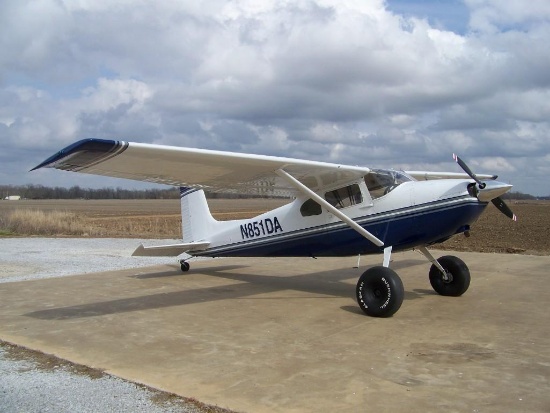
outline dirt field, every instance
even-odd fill
[[[511,253],[516,253],[534,255],[550,255],[550,202],[538,201],[511,203],[510,207],[518,217],[518,222],[513,222],[502,214],[491,204],[472,227],[471,235],[468,239],[462,235],[454,237],[442,244],[442,248],[463,251]]]
[[[82,221],[84,225],[94,228],[93,236],[119,237],[166,238],[181,238],[180,207],[178,200],[24,200],[22,201],[0,201],[0,218],[15,210],[67,211],[76,214]],[[456,236],[439,247],[444,249],[464,251],[493,252],[502,252],[539,255],[550,255],[550,202],[512,202],[511,206],[518,217],[518,222],[513,222],[502,215],[491,204],[480,219],[473,225],[470,237]],[[213,215],[220,220],[247,218],[284,204],[287,200],[262,199],[242,200],[225,200],[215,199],[209,201]]]

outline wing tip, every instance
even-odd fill
[[[122,141],[101,139],[97,138],[86,138],[78,141],[62,149],[41,163],[30,170],[29,172],[31,172],[44,167],[55,167],[55,164],[72,155],[82,152],[95,152],[101,154],[110,154],[119,148],[125,148],[126,143]],[[82,159],[85,161],[90,161],[90,159]]]

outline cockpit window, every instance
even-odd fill
[[[360,204],[363,200],[360,188],[358,184],[353,184],[348,186],[327,192],[325,195],[325,198],[330,204],[339,209],[347,207],[358,204]]]
[[[365,175],[364,180],[371,195],[372,199],[377,199],[389,193],[402,183],[411,181],[413,179],[403,172],[388,170],[372,170],[369,174]]]

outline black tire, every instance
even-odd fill
[[[400,277],[392,270],[386,267],[378,266],[369,269],[362,274],[358,281],[356,289],[356,295],[358,304],[365,314],[375,317],[390,317],[398,311],[402,304],[404,297],[404,288]]]
[[[443,256],[437,260],[446,271],[449,277],[449,280],[444,280],[443,275],[439,269],[434,265],[431,266],[429,276],[430,282],[434,290],[439,294],[445,296],[460,296],[466,292],[469,287],[471,278],[469,270],[466,264],[460,259],[454,256]]]
[[[181,269],[184,273],[185,272],[189,271],[190,268],[190,264],[187,262],[181,262]]]

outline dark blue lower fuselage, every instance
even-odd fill
[[[470,197],[465,197],[452,202],[448,200],[434,202],[430,204],[409,207],[377,214],[368,215],[354,220],[359,224],[384,242],[384,247],[377,247],[354,230],[340,221],[327,225],[303,229],[258,239],[239,242],[198,252],[195,255],[219,257],[259,257],[348,256],[360,254],[373,254],[382,252],[385,246],[392,246],[394,251],[410,249],[417,246],[425,246],[444,241],[455,234],[466,231],[483,211],[487,204]]]

